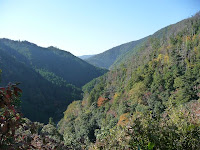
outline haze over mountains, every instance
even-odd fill
[[[109,69],[116,60],[120,58],[120,56],[125,54],[126,53],[131,50],[140,43],[146,39],[146,38],[142,39],[139,40],[135,41],[134,41],[117,46],[110,49],[104,52],[93,56],[85,59],[88,63],[93,64],[95,66],[103,68]]]
[[[95,55],[83,55],[81,56],[77,56],[80,58],[84,60],[89,58]]]

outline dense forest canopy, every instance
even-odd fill
[[[106,74],[90,82],[83,87],[84,93],[84,97],[82,101],[77,101],[70,104],[64,114],[64,118],[59,122],[58,127],[60,132],[64,137],[65,144],[71,146],[76,149],[165,149],[198,149],[200,146],[200,124],[199,120],[200,94],[200,13],[197,13],[195,16],[160,30],[141,43],[133,50],[127,53],[117,64],[114,68]]]
[[[22,95],[22,102],[21,106],[24,116],[27,117],[33,121],[39,121],[44,123],[48,122],[49,117],[53,117],[56,122],[60,120],[63,116],[63,112],[69,104],[73,101],[82,99],[82,93],[81,86],[94,78],[99,76],[106,72],[106,70],[100,69],[89,64],[78,58],[74,56],[69,52],[63,51],[53,47],[45,48],[40,47],[32,43],[25,41],[14,41],[7,39],[0,39],[0,67],[2,70],[2,80],[0,84],[2,86],[6,86],[10,82],[14,83],[18,82],[22,83],[18,86],[24,91]]]

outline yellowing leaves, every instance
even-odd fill
[[[157,58],[157,61],[161,61],[163,57],[162,53],[161,55],[160,53]]]
[[[167,53],[164,57],[164,61],[165,63],[169,63],[169,57]]]
[[[169,55],[168,54],[162,55],[164,54],[159,54],[158,57],[153,60],[153,61],[167,64],[169,63]]]
[[[190,36],[186,36],[186,42],[191,40],[191,37]]]
[[[64,119],[69,119],[74,116],[78,116],[78,115],[81,111],[81,101],[76,101],[72,102],[70,105],[69,104],[67,109],[64,113]]]
[[[116,99],[121,95],[119,93],[115,93],[114,97],[112,98]]]
[[[128,122],[129,113],[125,113],[120,116],[117,126],[118,125],[125,126]]]

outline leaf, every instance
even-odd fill
[[[154,143],[150,142],[148,144],[148,150],[153,150],[153,149],[155,145]]]
[[[8,98],[12,96],[12,91],[11,90],[7,90],[6,92],[8,96]]]
[[[19,82],[16,82],[15,84],[16,86],[22,83]]]
[[[18,96],[18,92],[22,93],[22,90],[17,87],[14,87],[14,93],[17,97]]]
[[[4,116],[8,116],[9,114],[10,113],[6,110],[4,113]]]
[[[14,91],[15,90],[19,92],[23,92],[22,91],[20,88],[16,87],[14,87]]]
[[[138,146],[138,150],[141,150],[139,144]]]

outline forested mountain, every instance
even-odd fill
[[[78,100],[82,98],[82,93],[81,89],[76,87],[76,86],[80,87],[90,80],[103,74],[106,71],[93,66],[89,64],[74,56],[68,52],[62,51],[53,47],[46,48],[38,47],[37,45],[24,41],[22,42],[5,39],[0,39],[0,67],[2,71],[1,81],[0,86],[6,86],[10,82],[14,83],[18,82],[22,83],[18,86],[23,90],[22,99],[22,111],[25,117],[27,117],[33,121],[48,122],[49,117],[53,117],[56,122],[62,117],[62,113],[66,108],[68,104],[75,100]]]
[[[64,137],[65,144],[75,149],[147,149],[151,150],[156,149],[190,149],[195,150],[200,148],[200,114],[199,110],[200,106],[200,13],[195,14],[197,15],[162,29],[150,36],[136,47],[124,55],[124,58],[118,60],[117,66],[104,75],[91,81],[83,87],[84,93],[84,97],[82,101],[76,101],[70,104],[64,113],[64,117],[58,124],[59,131]]]
[[[81,56],[77,56],[80,58],[84,60],[89,58],[95,55],[83,55]]]
[[[7,39],[0,39],[0,46],[4,49],[8,49],[9,47],[10,51],[6,50],[9,54],[27,65],[32,67],[33,69],[38,70],[39,73],[44,72],[48,74],[53,74],[64,79],[67,83],[80,87],[82,86],[94,78],[98,77],[106,72],[106,70],[100,69],[91,65],[80,59],[76,57],[70,53],[66,51],[64,51],[54,47],[50,47],[46,48],[40,47],[32,43],[25,41],[19,42],[21,41],[15,41]]]
[[[87,59],[84,59],[91,64],[92,64],[98,67],[109,69],[116,60],[122,57],[123,57],[124,54],[133,49],[140,43],[147,39],[148,38],[144,38],[137,41],[134,41],[117,46],[110,49],[104,52],[93,56]]]

